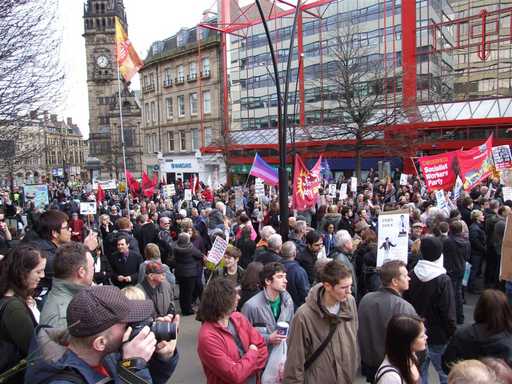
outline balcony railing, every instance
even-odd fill
[[[143,93],[147,93],[152,92],[155,90],[155,87],[153,83],[149,84],[148,84],[142,87],[144,88],[142,89]]]
[[[185,81],[184,77],[179,77],[175,78],[175,84],[177,85],[184,84],[184,79]]]
[[[209,70],[206,70],[201,72],[201,79],[209,79],[211,76],[211,74]]]
[[[192,74],[187,75],[187,80],[188,82],[192,82],[197,80],[197,75],[196,73],[192,73]]]
[[[165,88],[171,87],[173,83],[172,79],[166,79],[163,82],[164,89]]]

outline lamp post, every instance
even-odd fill
[[[280,233],[284,240],[287,238],[289,229],[288,222],[289,211],[288,206],[288,175],[286,169],[286,128],[288,121],[288,109],[287,111],[290,70],[293,52],[293,48],[296,26],[300,10],[301,0],[297,0],[297,3],[291,33],[286,73],[284,99],[282,99],[281,94],[280,80],[278,67],[271,36],[260,1],[255,0],[267,38],[269,48],[273,66],[277,98],[278,130],[279,166],[279,196],[280,218]]]

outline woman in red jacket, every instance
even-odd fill
[[[225,278],[218,278],[211,280],[203,293],[199,310],[200,317],[204,321],[199,331],[198,344],[198,354],[204,369],[208,384],[225,384],[259,383],[262,370],[265,366],[269,354],[263,338],[244,316],[240,312],[235,312],[239,298],[238,293],[233,282]]]

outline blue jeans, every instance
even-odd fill
[[[442,356],[445,350],[446,345],[428,345],[428,356],[425,360],[421,367],[421,380],[422,384],[428,384],[428,369],[431,361],[439,376],[440,384],[447,384],[447,376],[444,372],[442,368]]]

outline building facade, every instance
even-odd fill
[[[223,148],[223,113],[222,72],[220,54],[220,35],[208,29],[198,28],[180,29],[177,34],[162,41],[157,41],[152,44],[140,73],[142,95],[141,100],[143,113],[142,130],[144,142],[143,168],[150,173],[157,169],[169,184],[179,179],[187,180],[196,173],[204,181],[210,180],[214,183],[224,183],[226,179],[226,171],[225,158],[222,153],[204,155],[200,149],[214,144]]]
[[[124,167],[122,154],[119,97],[119,85],[121,89],[121,100],[123,116],[123,125],[126,153],[126,168],[135,175],[140,175],[141,169],[142,142],[140,133],[141,123],[141,110],[135,93],[130,91],[129,84],[122,80],[119,84],[115,52],[115,17],[118,17],[125,30],[128,31],[127,19],[122,0],[88,0],[84,5],[84,34],[86,54],[89,113],[89,146],[91,158],[99,159],[99,168],[94,173],[97,177],[120,178],[124,173]]]
[[[32,113],[25,119],[21,119],[16,123],[18,131],[11,156],[5,159],[6,166],[1,169],[1,179],[3,185],[8,185],[11,174],[14,180],[14,185],[31,184],[52,181],[70,181],[87,180],[88,174],[85,168],[85,160],[88,155],[88,146],[78,126],[69,117],[65,120],[59,120],[55,114],[44,112],[42,116]]]

